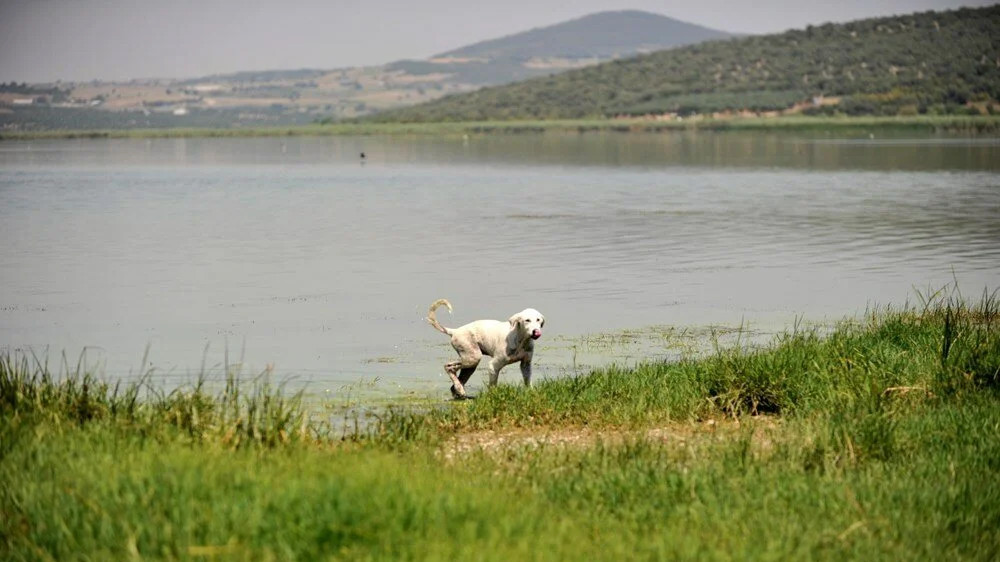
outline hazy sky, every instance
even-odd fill
[[[147,77],[191,77],[231,71],[313,67],[324,68],[378,64],[405,58],[421,58],[478,41],[552,24],[602,10],[640,9],[723,30],[750,33],[767,33],[813,24],[919,11],[994,4],[996,0],[935,1],[929,0],[757,0],[751,3],[728,0],[637,0],[619,3],[602,0],[494,0],[488,3],[457,0],[283,0],[0,0],[0,81],[38,81],[142,78]]]

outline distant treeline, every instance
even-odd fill
[[[29,96],[48,96],[54,101],[61,101],[67,97],[68,91],[55,86],[46,88],[46,87],[33,86],[23,82],[19,84],[14,81],[8,83],[4,82],[0,82],[0,93],[11,93]]]
[[[10,112],[0,113],[0,130],[24,131],[77,130],[151,129],[191,127],[227,129],[240,126],[299,125],[309,124],[316,116],[286,108],[228,109],[207,109],[191,108],[186,115],[175,115],[170,112],[108,111],[99,109],[51,107],[42,105],[15,109]]]
[[[464,94],[453,95],[421,105],[384,112],[366,119],[385,122],[456,121],[503,119],[579,118],[671,113],[686,114],[730,110],[777,111],[803,101],[806,113],[869,115],[959,113],[971,111],[966,104],[1000,99],[1000,4],[984,8],[924,13],[817,26],[776,34],[706,42]],[[825,105],[811,101],[818,98],[839,98],[839,103]]]
[[[180,85],[190,85],[213,81],[224,82],[268,82],[282,80],[290,81],[301,80],[310,80],[323,75],[326,71],[314,69],[292,69],[286,70],[244,71],[232,73],[211,75],[180,81]]]

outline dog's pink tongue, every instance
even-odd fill
[[[533,339],[537,339],[541,337],[542,333],[540,330],[536,329],[532,332],[531,336]]]

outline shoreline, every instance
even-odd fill
[[[797,117],[659,120],[639,118],[633,119],[594,119],[442,122],[424,123],[343,123],[272,127],[234,128],[175,128],[153,129],[1,131],[0,140],[155,138],[259,137],[381,135],[436,136],[482,134],[592,133],[653,133],[695,131],[715,132],[734,131],[761,132],[829,132],[863,134],[872,131],[909,131],[924,134],[939,134],[943,133],[1000,136],[1000,115],[962,116],[824,117]]]

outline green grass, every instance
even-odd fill
[[[1000,116],[925,115],[921,116],[858,117],[791,116],[768,118],[692,119],[680,121],[660,121],[637,118],[617,119],[572,119],[406,123],[379,123],[371,122],[319,124],[301,126],[223,129],[198,128],[94,130],[61,130],[0,132],[0,140],[25,140],[59,138],[156,138],[321,136],[370,135],[420,135],[509,134],[556,132],[660,132],[693,130],[716,131],[734,130],[757,131],[831,131],[847,133],[887,130],[911,131],[917,133],[945,132],[994,135],[1000,132]]]
[[[1000,319],[996,299],[986,294],[976,308],[934,299],[921,307],[871,311],[863,323],[843,323],[825,337],[813,329],[787,332],[777,337],[774,347],[753,350],[742,346],[719,348],[712,356],[669,363],[645,363],[632,368],[614,367],[598,370],[583,377],[550,380],[539,383],[533,392],[522,392],[515,386],[502,386],[464,407],[454,408],[439,421],[460,429],[496,426],[519,427],[538,425],[642,426],[672,421],[689,421],[718,416],[735,417],[760,414],[808,416],[848,409],[887,399],[885,394],[919,392],[959,393],[963,375],[973,377],[975,384],[1000,389],[997,372],[1000,362]]]
[[[995,560],[1000,554],[1000,315],[993,294],[972,305],[938,296],[917,307],[872,310],[862,322],[845,323],[824,338],[809,330],[786,334],[767,349],[722,348],[709,357],[623,369],[611,368],[575,378],[547,381],[531,391],[503,385],[475,399],[428,410],[392,409],[346,433],[303,411],[300,404],[260,378],[245,392],[232,373],[214,394],[203,383],[170,393],[150,391],[148,383],[117,388],[71,368],[57,378],[36,361],[9,357],[0,365],[0,558],[14,560],[61,559],[489,559],[662,559]],[[590,435],[575,446],[534,445],[547,435]],[[490,439],[499,435],[512,437],[504,445]]]

